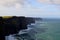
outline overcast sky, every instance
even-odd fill
[[[35,0],[29,0],[22,3],[20,2],[19,1],[15,3],[15,1],[13,1],[10,3],[11,2],[7,3],[8,2],[3,3],[3,0],[0,4],[1,4],[0,7],[0,16],[5,15],[12,15],[16,16],[14,15],[19,16],[25,16],[36,17],[49,18],[60,18],[60,5],[56,5],[50,4],[39,3]],[[6,3],[6,4],[5,5],[5,3]]]

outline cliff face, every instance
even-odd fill
[[[1,28],[0,31],[1,33],[0,34],[4,36],[11,34],[15,34],[19,32],[19,30],[26,29],[27,29],[27,25],[25,24],[26,22],[25,17],[13,17],[11,18],[1,18],[1,22],[0,27]],[[1,24],[2,24],[2,25],[1,26]]]
[[[31,17],[26,17],[26,20],[27,24],[35,23],[35,19]]]
[[[19,32],[19,31],[23,29],[27,29],[27,25],[33,23],[35,23],[35,20],[33,18],[23,17],[24,16],[20,17],[22,16],[18,17],[14,16],[9,18],[4,18],[0,17],[0,32],[1,36],[6,36],[11,34],[15,34]]]
[[[33,18],[37,21],[41,21],[43,19],[41,18]]]

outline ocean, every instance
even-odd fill
[[[60,40],[60,19],[43,19],[43,21],[39,21],[37,22],[38,24],[35,26],[39,28],[44,28],[43,30],[45,31],[40,33],[38,32],[36,35],[37,40]],[[40,22],[39,24],[38,22]],[[45,29],[45,30],[44,30]],[[41,31],[41,30],[40,30]]]
[[[42,21],[36,21],[36,22],[35,24],[34,27],[33,26],[30,26],[31,28],[34,28],[37,33],[35,35],[36,40],[60,40],[60,19],[48,19],[48,18],[43,19]],[[11,39],[12,40],[14,39],[12,37],[9,37],[9,40]],[[31,35],[32,33],[30,32]],[[32,31],[32,30],[31,30]],[[34,32],[33,32],[34,33]],[[12,38],[12,39],[11,38]]]

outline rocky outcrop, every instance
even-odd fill
[[[37,21],[41,21],[43,19],[41,18],[33,18]]]
[[[3,36],[7,36],[11,34],[15,34],[19,32],[19,31],[23,29],[27,29],[27,25],[33,23],[35,23],[35,20],[32,18],[30,18],[22,16],[18,17],[14,16],[9,18],[4,18],[0,17],[0,40],[4,40],[5,37]]]
[[[35,19],[31,17],[26,17],[26,20],[27,24],[35,23]]]

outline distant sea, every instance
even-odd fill
[[[35,35],[37,40],[60,40],[60,19],[51,19],[45,18],[41,21],[36,21],[35,26],[37,28],[36,32],[37,30],[37,34]],[[9,40],[14,40],[12,39],[14,38],[11,39],[11,37],[9,37]]]
[[[50,19],[46,18],[41,21],[37,21],[36,26],[36,27],[41,28],[48,28],[44,31],[46,32],[39,33],[39,31],[36,35],[37,40],[60,40],[60,19]],[[40,23],[39,24],[39,22],[40,22]],[[40,31],[41,31],[41,30],[40,29]]]

